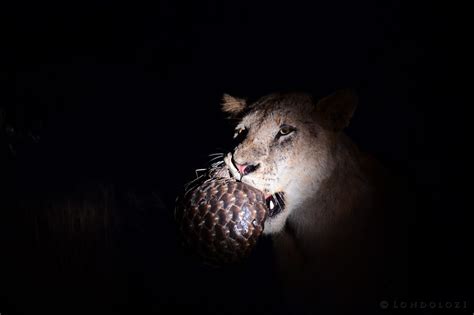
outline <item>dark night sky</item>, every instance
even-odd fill
[[[468,233],[460,224],[461,216],[445,217],[445,206],[462,207],[460,199],[449,203],[441,197],[444,157],[439,152],[439,142],[447,143],[448,137],[440,126],[444,104],[437,98],[439,73],[445,65],[438,61],[439,33],[442,27],[429,2],[391,1],[333,1],[301,5],[275,2],[264,3],[209,1],[190,4],[183,1],[155,1],[151,4],[98,1],[93,4],[44,2],[20,4],[0,11],[0,104],[18,130],[35,130],[37,120],[43,121],[40,144],[17,144],[17,158],[5,157],[5,171],[24,189],[67,189],[81,182],[96,181],[143,189],[156,189],[169,209],[185,182],[193,177],[193,169],[205,166],[207,154],[228,150],[233,127],[218,110],[223,92],[252,100],[275,91],[300,90],[322,97],[340,88],[356,88],[360,98],[359,106],[347,132],[365,150],[371,152],[411,184],[416,195],[418,232],[412,247],[419,248],[413,262],[413,274],[426,270],[420,280],[432,294],[442,297],[466,296],[467,278],[464,260],[465,244],[454,241]],[[159,230],[170,231],[173,227],[166,222],[156,223]],[[442,224],[450,238],[442,238],[438,230]],[[22,114],[25,118],[23,127],[14,119]],[[0,154],[7,154],[6,146],[0,143]],[[433,280],[430,273],[446,271]],[[458,266],[448,262],[448,257],[460,262]],[[444,121],[443,126],[457,125]]]
[[[414,148],[425,144],[424,125],[431,115],[438,114],[422,98],[431,87],[429,43],[431,35],[429,7],[415,7],[407,3],[389,2],[382,4],[371,2],[355,4],[340,2],[310,6],[274,4],[223,4],[219,2],[195,5],[174,2],[151,5],[121,5],[104,2],[93,6],[38,5],[27,12],[16,11],[17,15],[3,23],[15,32],[8,32],[2,60],[8,70],[4,76],[7,82],[2,98],[6,104],[23,103],[29,115],[37,115],[46,120],[47,131],[54,135],[46,139],[61,147],[66,141],[73,153],[61,148],[59,154],[84,154],[85,159],[93,164],[114,162],[124,172],[124,162],[138,158],[146,168],[158,160],[161,166],[181,161],[189,166],[196,157],[185,153],[205,154],[225,145],[230,134],[229,127],[219,112],[219,101],[224,92],[254,99],[267,93],[284,90],[302,90],[321,97],[339,88],[352,87],[357,88],[362,101],[350,130],[360,143],[390,159],[406,161],[422,151]],[[94,155],[84,152],[86,145],[93,149]],[[163,167],[155,167],[151,172],[163,171]]]

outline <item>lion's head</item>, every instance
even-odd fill
[[[315,104],[310,96],[305,94],[273,94],[262,98],[255,103],[249,104],[244,100],[224,94],[222,110],[240,121],[235,130],[236,148],[225,157],[225,161],[234,177],[263,191],[267,197],[267,204],[271,212],[265,224],[265,234],[276,233],[282,230],[288,217],[298,212],[302,207],[306,207],[318,190],[320,183],[331,174],[334,162],[333,149],[341,130],[347,126],[356,106],[356,96],[349,90],[343,90],[325,98]]]

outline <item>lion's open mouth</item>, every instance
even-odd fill
[[[271,217],[275,216],[284,210],[285,207],[284,194],[283,192],[278,192],[271,195],[266,198],[266,204],[269,210],[269,217]]]

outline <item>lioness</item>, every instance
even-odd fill
[[[342,90],[315,103],[310,95],[296,93],[274,94],[262,98],[249,105],[245,100],[227,95],[223,97],[222,110],[239,121],[234,133],[239,145],[224,158],[232,176],[263,191],[266,195],[270,212],[263,232],[272,236],[279,268],[283,276],[290,299],[298,299],[298,305],[315,303],[319,306],[329,301],[329,305],[353,305],[368,303],[377,307],[377,280],[382,280],[381,269],[386,266],[383,259],[389,247],[385,236],[387,229],[380,201],[385,198],[384,171],[375,160],[359,151],[357,147],[342,131],[349,123],[357,104],[357,98],[352,90]]]

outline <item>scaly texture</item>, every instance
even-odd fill
[[[263,225],[267,215],[267,209],[264,196],[262,192],[250,186],[230,178],[212,178],[205,181],[199,186],[190,191],[178,202],[175,215],[183,237],[186,243],[207,261],[216,264],[222,264],[235,262],[248,255],[256,243],[263,230]]]

